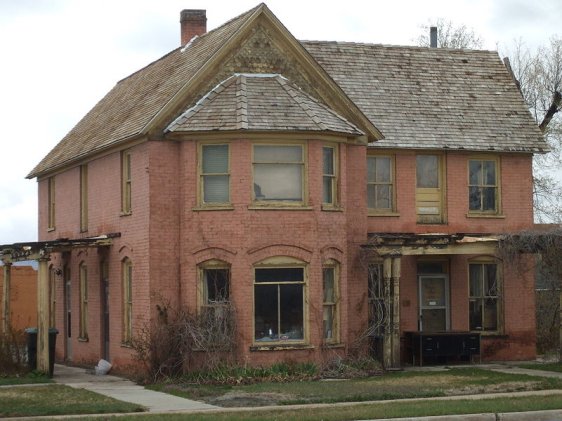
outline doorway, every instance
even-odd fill
[[[441,332],[449,330],[450,317],[449,300],[449,280],[446,274],[419,275],[419,330],[422,332]]]
[[[70,270],[69,265],[65,265],[63,270],[64,278],[64,311],[65,317],[64,321],[65,335],[64,339],[65,345],[64,347],[65,351],[65,361],[72,361],[72,310],[71,300],[72,294]]]
[[[102,303],[101,313],[102,321],[101,319],[102,333],[101,338],[102,358],[110,362],[110,321],[109,298],[109,270],[107,261],[103,260],[101,263],[100,272],[101,277],[100,281],[101,289],[101,305]]]

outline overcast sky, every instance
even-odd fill
[[[37,180],[25,180],[26,176],[41,159],[78,121],[91,107],[121,79],[180,45],[179,14],[182,9],[207,9],[208,29],[214,28],[235,16],[257,5],[257,1],[233,0],[0,0],[0,115],[2,148],[0,166],[0,244],[37,240]],[[504,49],[520,38],[531,48],[546,44],[553,35],[562,36],[562,0],[544,0],[535,3],[529,0],[371,0],[321,1],[271,0],[265,3],[298,39],[353,41],[414,46],[422,25],[434,23],[440,17],[458,25],[465,24],[483,38],[485,49]]]

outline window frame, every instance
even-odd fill
[[[220,260],[212,259],[198,265],[198,310],[199,314],[203,314],[206,308],[214,308],[227,307],[231,302],[230,293],[231,295],[231,265],[226,262]],[[227,289],[227,299],[219,303],[213,304],[206,302],[208,296],[206,278],[205,273],[210,270],[228,270]]]
[[[130,215],[132,212],[132,157],[131,150],[125,150],[121,152],[121,215]]]
[[[198,151],[197,170],[198,183],[197,194],[197,202],[199,207],[208,209],[213,208],[221,209],[222,208],[232,208],[231,172],[231,145],[229,142],[221,141],[209,141],[205,142],[199,142],[197,146]],[[207,146],[223,146],[221,145],[227,146],[228,150],[227,157],[228,161],[227,164],[227,173],[203,173],[203,149]],[[225,202],[205,202],[204,187],[205,189],[204,178],[206,176],[228,176],[228,200]]]
[[[252,203],[251,207],[262,208],[301,208],[305,207],[308,200],[308,162],[307,143],[298,141],[293,142],[289,141],[284,142],[253,142],[251,154],[252,158],[251,164],[252,176],[251,191]],[[259,200],[256,198],[255,185],[255,164],[268,164],[272,165],[279,164],[287,164],[300,165],[301,169],[301,200]],[[255,146],[278,147],[290,147],[299,146],[301,149],[301,160],[298,164],[289,162],[289,163],[274,162],[270,163],[266,162],[256,162],[255,157]]]
[[[367,167],[366,176],[367,180],[366,197],[366,202],[369,216],[397,216],[397,207],[396,203],[397,199],[396,190],[396,176],[395,178],[396,170],[396,155],[387,153],[367,153]],[[378,181],[371,182],[368,178],[368,161],[371,159],[378,159],[380,158],[385,158],[389,159],[390,167],[390,182],[376,182]],[[391,204],[390,208],[373,208],[369,207],[369,185],[379,186],[380,185],[386,185],[390,186],[391,190],[390,198]]]
[[[501,161],[499,156],[485,155],[474,155],[467,158],[467,187],[468,209],[467,216],[502,216],[501,197]],[[495,185],[477,184],[471,184],[470,175],[470,167],[471,161],[478,161],[482,163],[486,161],[494,162],[495,166]],[[480,191],[480,209],[470,209],[470,191],[471,187],[477,187],[481,189],[485,187],[495,187],[495,210],[482,210],[483,200],[483,196]]]
[[[47,195],[48,193],[47,225],[47,231],[53,231],[56,227],[56,223],[55,219],[56,215],[56,187],[55,176],[52,176],[47,179],[48,190]]]
[[[341,272],[339,263],[332,259],[330,259],[324,263],[322,267],[322,286],[323,294],[322,309],[323,307],[322,316],[323,322],[322,337],[325,343],[330,344],[336,344],[340,343],[340,277]],[[333,302],[326,302],[326,284],[325,271],[329,270],[333,271]],[[331,337],[326,337],[326,329],[324,316],[326,308],[331,308],[332,312],[332,333]]]
[[[57,272],[52,264],[49,268],[49,310],[50,312],[49,327],[52,328],[56,327],[56,276]]]
[[[339,204],[339,144],[323,144],[322,147],[322,209],[333,209],[338,208]],[[324,168],[324,150],[328,149],[332,151],[332,174],[325,173]],[[330,187],[331,201],[329,202],[324,201],[325,195],[325,187],[324,181],[326,178],[330,178]]]
[[[132,298],[133,282],[133,266],[132,261],[128,258],[124,258],[121,263],[122,277],[122,345],[129,346],[131,345],[133,328],[132,324],[133,314],[133,302]]]
[[[483,335],[493,335],[502,334],[504,329],[503,312],[503,277],[501,265],[496,259],[490,258],[479,258],[467,261],[468,297],[468,313],[469,331],[473,332],[477,332]],[[485,310],[484,301],[487,299],[496,299],[496,329],[494,330],[476,329],[472,329],[471,322],[471,312],[470,305],[471,301],[476,300],[482,301],[481,308],[482,325],[485,317]],[[484,269],[484,265],[494,265],[496,274],[496,296],[485,295],[484,282],[485,284]],[[473,265],[477,265],[482,266],[481,280],[482,284],[480,286],[481,295],[477,296],[471,295],[471,273],[470,266]]]
[[[80,232],[88,232],[88,165],[84,164],[80,166]]]
[[[258,263],[253,265],[253,317],[252,315],[253,331],[252,338],[253,346],[259,348],[273,346],[277,348],[280,346],[289,347],[306,345],[309,341],[309,328],[308,305],[308,263],[295,258],[284,256],[276,256],[264,260]],[[284,340],[260,341],[256,339],[256,285],[293,285],[295,284],[302,285],[302,323],[303,335],[302,339],[298,339],[292,340],[288,339]],[[293,268],[303,268],[303,282],[256,282],[256,269],[290,269]],[[278,302],[278,331],[280,331],[281,318],[279,317],[280,313],[280,307]],[[279,301],[279,286],[278,288],[278,299]]]
[[[79,293],[80,297],[79,306],[79,332],[78,339],[82,341],[88,341],[88,283],[87,266],[85,262],[81,262],[79,266]]]

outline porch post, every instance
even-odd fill
[[[392,269],[393,297],[392,308],[393,306],[392,315],[392,368],[399,368],[401,364],[401,360],[400,356],[401,352],[400,333],[400,286],[401,264],[401,257],[396,257],[392,259]]]
[[[7,334],[9,330],[10,326],[10,308],[11,286],[11,268],[12,264],[11,261],[4,261],[3,272],[3,292],[2,315],[2,332]]]
[[[38,295],[37,303],[38,305],[38,323],[37,346],[37,370],[45,373],[49,373],[49,322],[50,318],[49,287],[48,264],[49,258],[48,255],[38,259]]]
[[[385,257],[383,261],[384,294],[385,317],[384,318],[384,331],[383,354],[383,364],[384,368],[392,368],[392,316],[391,295],[392,262],[391,257]]]

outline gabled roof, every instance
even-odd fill
[[[445,149],[484,151],[545,152],[549,149],[515,85],[495,51],[485,51],[376,45],[368,44],[315,41],[302,41],[303,45],[383,133],[385,138],[370,146],[386,148]]]
[[[219,84],[167,127],[166,131],[174,132],[243,130],[262,131],[310,131],[343,133],[355,136],[363,135],[362,131],[342,117],[299,89],[282,76],[275,74],[236,74]]]
[[[334,111],[345,120],[344,126],[350,122],[371,140],[379,140],[375,147],[423,148],[541,152],[549,150],[513,82],[494,52],[388,46],[331,42],[298,42],[263,3],[192,41],[186,46],[175,50],[121,81],[89,112],[29,174],[28,178],[42,176],[108,150],[121,147],[152,132],[157,134],[187,108],[191,106],[214,85],[207,86],[222,69],[223,59],[231,59],[242,41],[255,32],[259,25],[266,26],[265,36],[274,37],[261,48],[276,48],[293,59],[292,76],[287,75],[294,83],[300,74],[310,86],[299,86]],[[226,79],[226,75],[212,83]],[[324,124],[328,115],[321,117]]]

